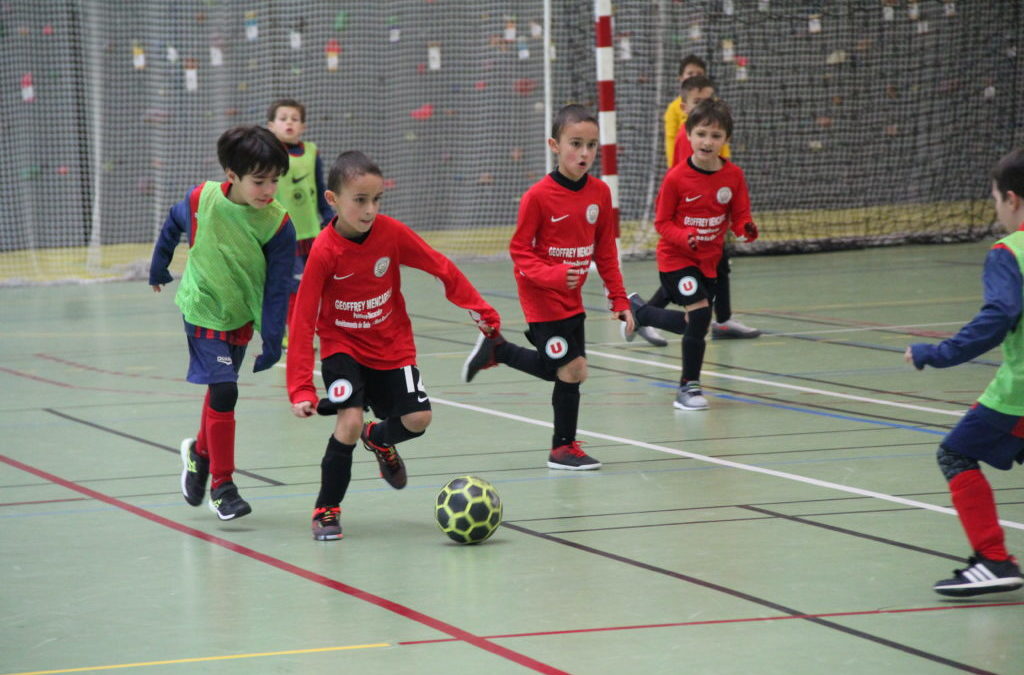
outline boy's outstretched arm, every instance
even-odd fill
[[[191,240],[191,226],[192,214],[190,201],[192,193],[199,188],[193,188],[183,200],[172,206],[156,240],[150,266],[149,279],[149,284],[155,292],[160,292],[162,286],[174,280],[168,268],[173,258],[174,252],[181,240],[182,234],[187,234]]]
[[[1005,338],[1007,334],[1021,319],[1023,282],[1019,266],[1012,252],[1005,247],[997,246],[991,249],[986,258],[983,275],[984,293],[984,305],[975,317],[954,336],[938,344],[918,343],[910,345],[905,351],[903,358],[919,370],[928,365],[938,368],[951,367],[970,360],[999,345]]]
[[[280,358],[295,255],[296,239],[295,231],[290,219],[286,216],[276,234],[262,247],[267,261],[260,331],[263,343],[263,351],[255,360],[253,372],[258,372],[271,368]]]

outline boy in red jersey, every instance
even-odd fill
[[[382,477],[393,487],[401,490],[408,482],[404,463],[394,445],[422,435],[431,421],[431,406],[418,370],[411,323],[401,291],[400,264],[431,273],[444,284],[446,297],[453,303],[468,310],[482,332],[497,332],[501,319],[452,262],[432,248],[403,223],[378,212],[384,186],[381,170],[360,151],[339,154],[329,173],[326,199],[337,214],[314,241],[299,289],[290,328],[291,342],[287,357],[287,383],[293,414],[303,419],[317,413],[337,416],[321,465],[321,488],[313,510],[312,531],[315,540],[342,539],[339,510],[351,477],[352,455],[357,439],[376,456]],[[313,333],[319,335],[322,373],[328,396],[319,402],[313,380]],[[363,422],[363,408],[371,410],[382,422]]]
[[[168,269],[182,234],[186,234],[191,251],[174,300],[183,313],[190,358],[187,381],[207,386],[198,434],[181,442],[180,450],[184,466],[180,485],[186,502],[195,507],[203,502],[207,480],[212,474],[209,507],[224,521],[250,514],[251,506],[240,496],[233,482],[238,372],[255,327],[263,337],[263,352],[255,361],[254,373],[270,368],[280,357],[296,233],[285,210],[275,199],[279,177],[288,171],[288,156],[284,147],[269,130],[258,127],[236,127],[223,133],[217,142],[218,157],[228,179],[222,183],[207,181],[190,190],[186,198],[171,208],[154,248],[148,282],[156,292],[173,279]]]
[[[619,268],[609,187],[603,182],[586,175],[596,157],[598,145],[598,121],[581,106],[569,104],[556,115],[548,145],[558,158],[558,168],[528,190],[520,202],[517,227],[510,244],[519,297],[529,328],[526,334],[536,350],[520,347],[504,340],[500,334],[481,335],[463,367],[463,380],[469,383],[480,370],[502,363],[553,383],[554,435],[547,465],[551,469],[590,470],[601,468],[600,462],[582,451],[576,437],[581,383],[588,377],[584,345],[584,311],[581,290],[593,259],[606,287],[614,315],[632,332],[634,327]]]
[[[734,164],[720,156],[722,148],[731,136],[733,125],[730,109],[721,101],[709,100],[698,105],[689,113],[685,129],[694,152],[689,160],[676,166],[666,174],[659,192],[656,205],[655,227],[660,235],[656,254],[661,286],[673,303],[681,305],[686,313],[646,305],[636,293],[629,296],[638,325],[650,325],[682,335],[682,375],[674,406],[683,410],[704,410],[708,408],[699,380],[706,344],[705,340],[711,320],[710,303],[715,297],[717,267],[722,255],[725,232],[730,223],[733,233],[749,242],[757,238],[757,229],[751,218],[749,196],[743,172]]]
[[[733,317],[731,306],[731,288],[730,283],[731,267],[728,247],[724,247],[716,271],[716,292],[713,304],[714,319],[711,324],[711,335],[713,339],[750,339],[760,337],[761,331],[745,324]],[[688,160],[694,153],[687,137],[685,122],[690,112],[701,103],[716,96],[715,86],[711,79],[702,73],[684,79],[680,84],[681,118],[673,147],[674,156],[670,163],[669,169]],[[631,343],[637,334],[650,344],[660,347],[667,346],[667,342],[652,326],[640,326],[634,335],[623,332],[624,339]],[[670,301],[667,293],[659,287],[647,302],[653,307],[664,308]],[[731,151],[728,142],[722,146],[721,157],[731,159]]]

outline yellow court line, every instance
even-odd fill
[[[273,656],[317,653],[361,649],[380,648],[394,646],[389,643],[373,643],[369,644],[280,651],[219,656],[186,658],[169,660],[120,664],[100,666],[93,666],[62,669],[31,671],[4,674],[7,675],[49,675],[61,673],[69,673],[165,665],[262,657]]]

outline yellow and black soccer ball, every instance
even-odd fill
[[[465,544],[476,544],[484,541],[492,535],[502,521],[502,504],[498,493],[490,483],[476,476],[460,476],[449,481],[441,490],[436,499],[435,516],[440,529],[454,541]]]

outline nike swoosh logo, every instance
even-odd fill
[[[354,272],[343,276],[333,275],[334,280],[343,280],[348,278],[354,275]]]
[[[425,395],[419,396],[418,394],[417,398],[418,402],[423,403],[421,402],[426,402],[429,398]]]
[[[568,214],[562,216],[557,218],[552,216],[551,218],[551,222],[558,222],[566,218],[568,218]]]
[[[688,203],[692,202],[700,198],[701,196],[702,195],[697,195],[693,197],[686,197],[685,200]]]
[[[309,174],[307,174],[297,178],[292,178],[292,183],[297,183],[305,179]]]

